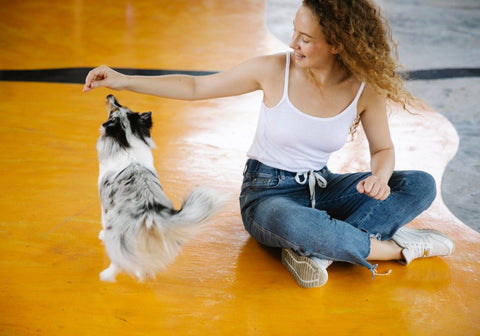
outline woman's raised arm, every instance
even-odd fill
[[[261,80],[268,68],[269,56],[264,56],[251,59],[240,64],[229,70],[210,75],[202,76],[175,75],[155,76],[131,76],[122,74],[104,65],[98,67],[90,71],[86,78],[83,91],[87,92],[100,87],[104,87],[116,90],[125,90],[168,98],[184,100],[197,100],[215,98],[238,95],[262,89]]]

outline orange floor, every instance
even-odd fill
[[[185,248],[174,264],[154,281],[140,283],[126,276],[119,276],[116,284],[100,282],[97,274],[108,265],[108,259],[97,237],[100,226],[100,210],[96,184],[98,170],[95,147],[99,126],[105,120],[104,99],[110,91],[103,88],[83,95],[81,85],[13,82],[0,82],[0,273],[0,335],[480,335],[479,234],[471,230],[452,215],[438,197],[432,207],[410,225],[437,228],[452,236],[457,246],[456,255],[413,262],[408,268],[393,262],[380,262],[379,271],[393,269],[391,276],[371,278],[370,272],[363,268],[337,262],[329,268],[329,281],[324,287],[307,290],[300,287],[280,263],[279,251],[262,248],[243,231],[237,201],[245,154],[252,137],[258,113],[259,94],[201,102],[180,102],[122,92],[115,93],[121,102],[138,111],[153,110],[156,166],[166,191],[176,205],[194,185],[210,185],[228,194],[227,206]],[[264,3],[260,1],[135,1],[79,0],[46,2],[0,0],[2,15],[0,22],[0,69],[29,69],[92,66],[104,63],[117,67],[193,70],[223,70],[251,56],[287,49],[266,32],[264,25]],[[397,150],[397,168],[417,168],[427,170],[435,176],[439,185],[447,163],[455,154],[458,144],[456,132],[446,119],[434,111],[419,109],[416,116],[397,110],[391,116],[392,131]],[[361,137],[332,158],[331,169],[345,171],[367,168],[365,144]],[[349,153],[355,152],[357,160],[348,160]]]

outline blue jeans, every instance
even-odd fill
[[[315,208],[311,207],[311,194],[308,183],[301,184],[295,179],[296,173],[285,171],[267,166],[255,160],[249,159],[246,164],[240,199],[241,214],[245,228],[258,242],[269,247],[291,248],[302,256],[313,256],[324,259],[342,261],[364,266],[373,272],[375,267],[365,260],[370,253],[370,236],[382,240],[389,240],[398,229],[412,220],[431,205],[436,195],[435,181],[430,174],[420,171],[395,171],[389,181],[391,192],[386,200],[380,201],[360,193],[355,189],[358,183],[372,173],[335,174],[329,171],[327,167],[317,171],[327,182],[324,189],[315,184]]]

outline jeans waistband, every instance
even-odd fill
[[[248,159],[245,166],[244,173],[263,173],[268,175],[277,176],[294,177],[300,172],[292,172],[272,167],[264,164],[257,160],[253,159]],[[314,171],[324,175],[329,171],[326,165],[322,169]]]

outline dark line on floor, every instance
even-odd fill
[[[0,70],[0,81],[40,82],[55,83],[83,84],[88,73],[93,68],[80,67],[78,68],[68,68],[46,69],[18,70]],[[159,75],[180,74],[193,75],[198,76],[216,73],[211,71],[193,71],[171,70],[140,69],[124,68],[115,68],[115,70],[128,75],[141,75],[150,76]]]
[[[0,70],[0,81],[61,83],[78,84],[83,84],[86,76],[92,68],[82,67],[76,68],[35,69],[29,70]],[[480,77],[480,68],[443,68],[439,69],[415,70],[407,72],[401,74],[406,76],[406,80],[433,80],[459,78],[474,77]],[[150,69],[114,68],[119,72],[130,75],[144,75],[149,76],[175,74],[182,74],[198,76],[216,73],[215,71],[200,71],[172,70]]]
[[[476,77],[480,77],[480,68],[444,68],[442,69],[414,70],[408,72],[407,80],[427,80],[448,79],[457,78]]]

